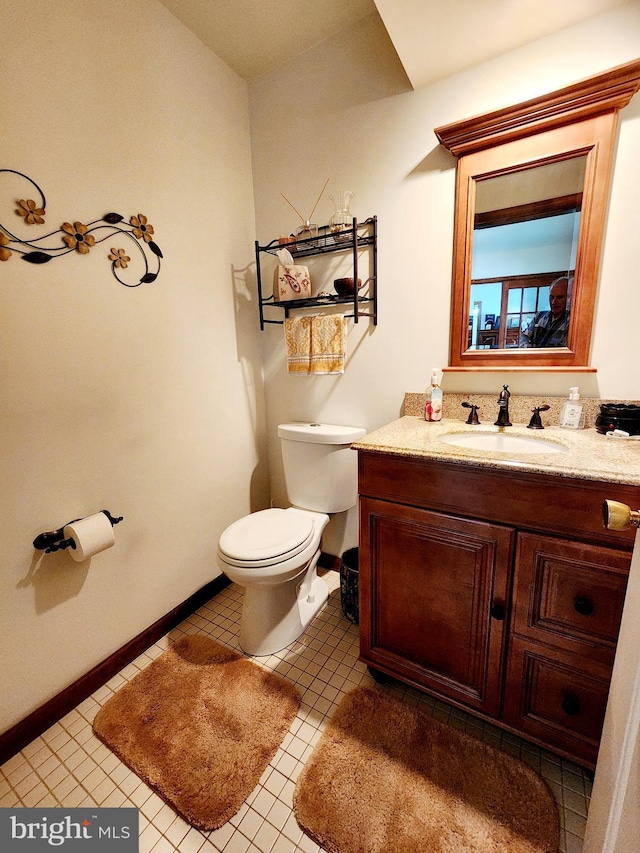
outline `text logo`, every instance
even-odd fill
[[[57,850],[74,853],[138,853],[139,821],[139,811],[135,808],[1,808],[0,813],[0,849],[17,853],[39,853]]]

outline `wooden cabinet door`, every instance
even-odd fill
[[[373,667],[492,716],[499,714],[507,620],[508,582],[515,532],[512,528],[457,517],[384,501],[362,498],[360,505],[360,630],[362,659]]]

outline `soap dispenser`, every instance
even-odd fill
[[[560,427],[577,429],[585,427],[585,417],[582,404],[580,402],[579,387],[570,387],[569,397],[563,404],[560,417]]]
[[[430,422],[439,422],[442,418],[443,393],[439,384],[439,372],[437,368],[432,368],[431,373],[431,383],[427,391],[424,413],[424,420]]]

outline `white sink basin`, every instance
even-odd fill
[[[514,454],[544,454],[564,452],[565,448],[555,443],[541,438],[516,435],[502,432],[476,432],[472,433],[447,433],[438,439],[447,444],[469,449]]]

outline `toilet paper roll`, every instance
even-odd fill
[[[76,545],[75,549],[69,547],[69,552],[75,561],[81,562],[113,546],[116,541],[112,524],[102,511],[93,515],[64,526],[64,539],[72,538]]]

